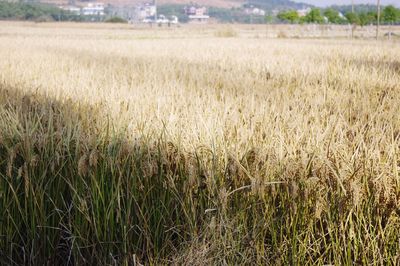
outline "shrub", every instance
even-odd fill
[[[229,28],[220,29],[216,31],[214,35],[217,37],[226,38],[236,37],[238,35],[236,31],[233,29],[229,27]]]
[[[116,16],[112,17],[111,17],[105,20],[106,23],[128,23],[128,21],[120,17]]]

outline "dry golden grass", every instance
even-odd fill
[[[146,129],[158,131],[163,123],[172,137],[179,136],[189,144],[217,144],[235,151],[244,150],[250,143],[268,151],[270,144],[275,148],[277,141],[287,148],[298,149],[300,141],[305,151],[318,146],[328,138],[326,130],[335,125],[335,135],[349,130],[360,131],[371,118],[384,123],[380,116],[388,118],[388,114],[397,115],[396,97],[391,98],[389,94],[395,94],[399,81],[399,61],[398,42],[310,40],[266,40],[262,39],[198,37],[202,30],[193,32],[193,37],[187,30],[163,31],[142,32],[113,29],[108,30],[67,28],[32,28],[16,27],[15,34],[2,36],[1,47],[0,75],[3,84],[19,88],[25,92],[39,92],[47,96],[61,101],[68,99],[91,105],[101,104],[120,126],[128,126],[134,133],[140,125],[145,124]],[[383,108],[384,112],[371,113],[371,107]],[[346,138],[339,139],[338,143],[346,143]],[[353,122],[350,118],[353,114],[358,115]],[[175,39],[174,31],[179,31]],[[167,39],[165,34],[172,37]]]
[[[185,254],[173,259],[174,263],[201,264],[207,261],[218,263],[301,263],[289,254],[305,252],[303,263],[398,263],[400,198],[400,42],[396,40],[387,41],[336,39],[265,39],[265,27],[188,27],[169,29],[132,29],[128,26],[62,24],[62,27],[44,24],[2,23],[0,29],[0,86],[19,95],[33,95],[61,105],[88,106],[92,111],[79,113],[77,123],[84,128],[96,120],[96,134],[103,134],[101,127],[108,123],[130,144],[147,142],[151,147],[160,146],[171,169],[183,164],[189,179],[180,192],[191,196],[193,187],[199,190],[201,178],[205,178],[210,200],[199,203],[198,208],[218,209],[218,214],[212,218],[193,219],[200,224],[211,223],[198,229],[213,232],[211,237],[197,238],[193,231]],[[279,237],[265,233],[262,239],[243,240],[262,225],[254,223],[246,235],[232,233],[226,228],[252,223],[241,216],[229,216],[233,205],[240,209],[251,205],[252,197],[263,197],[266,206],[261,215],[244,209],[243,214],[267,220],[271,196],[277,209],[286,205],[289,217],[294,217],[304,206],[312,216],[303,219],[313,228],[306,232],[279,231],[282,238],[279,247],[273,240]],[[89,151],[94,143],[87,143],[88,151],[76,162],[78,175],[85,176],[101,160],[96,150]],[[141,168],[144,176],[151,177],[163,171],[149,154]],[[270,34],[285,30],[288,36],[309,36],[297,30],[295,34],[288,29],[270,26]],[[297,251],[291,249],[295,245],[284,238],[292,233],[302,240]],[[374,214],[383,228],[374,229],[363,227],[374,222]],[[247,191],[248,205],[237,195]],[[344,237],[335,241],[320,232]],[[278,191],[288,194],[287,201],[280,199]],[[240,256],[236,254],[232,242],[240,246]],[[176,183],[176,175],[167,176],[169,182]],[[221,38],[228,28],[231,38]],[[162,137],[167,143],[155,144]],[[5,109],[8,95],[2,101]],[[19,176],[28,171],[21,168]],[[222,253],[228,260],[219,259]],[[200,175],[199,164],[204,166]],[[282,224],[286,216],[281,214]]]

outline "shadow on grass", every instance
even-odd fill
[[[0,93],[0,119],[1,123],[0,138],[0,198],[1,202],[0,256],[5,264],[92,265],[102,262],[108,264],[155,258],[177,249],[187,239],[197,213],[202,212],[202,206],[190,207],[191,203],[185,201],[182,193],[187,182],[185,158],[172,143],[164,143],[160,140],[152,144],[130,141],[105,121],[99,122],[96,118],[97,112],[95,107],[83,106],[67,101],[63,103],[37,95],[22,95],[16,90],[1,88]],[[192,164],[198,163],[193,159]]]
[[[308,169],[301,169],[295,161],[282,167],[275,161],[276,168],[271,168],[271,161],[254,150],[249,151],[240,160],[230,157],[224,160],[205,148],[192,152],[183,152],[179,146],[166,140],[160,131],[160,138],[150,142],[143,140],[131,140],[126,134],[115,129],[106,117],[99,117],[98,107],[83,106],[68,100],[61,102],[38,95],[24,95],[15,89],[0,87],[0,262],[4,264],[25,265],[84,265],[115,264],[135,265],[140,262],[170,264],[270,264],[274,262],[285,264],[312,262],[317,264],[372,260],[379,255],[384,257],[383,262],[391,262],[399,249],[395,202],[376,205],[373,194],[359,200],[360,205],[353,206],[354,198],[343,192],[333,172],[310,159]],[[264,182],[265,176],[271,176],[276,183]],[[354,221],[349,228],[348,216]],[[352,183],[343,183],[347,189]],[[370,182],[366,181],[365,186],[369,189]],[[357,245],[360,249],[355,249],[350,245]],[[295,174],[284,178],[290,172]],[[351,238],[355,233],[359,238]],[[365,250],[368,245],[374,248]]]

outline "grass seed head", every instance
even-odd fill
[[[12,173],[15,157],[16,159],[17,151],[17,147],[13,147],[9,152],[9,154],[7,162],[7,175],[8,177],[12,177]]]
[[[78,164],[78,174],[81,176],[86,176],[88,172],[89,168],[89,163],[87,154],[86,153],[79,159]]]
[[[96,167],[98,162],[99,155],[99,151],[98,153],[97,149],[93,149],[90,154],[89,157],[89,166],[92,167]]]
[[[36,155],[33,155],[30,162],[30,166],[32,167],[36,167],[40,159],[38,154],[34,154]]]

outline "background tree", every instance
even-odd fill
[[[314,8],[304,17],[304,21],[308,23],[316,23],[320,24],[324,22],[324,18],[321,13],[321,10],[317,8]]]
[[[325,10],[324,15],[328,20],[331,23],[336,24],[340,24],[344,22],[344,19],[340,16],[338,11],[332,8],[329,8]]]
[[[264,17],[265,23],[270,24],[274,21],[274,16],[270,15],[272,14],[268,14]]]
[[[372,24],[376,21],[376,17],[374,13],[370,12],[363,12],[358,15],[359,19],[358,20],[358,25],[360,25],[362,27],[367,25]]]
[[[348,22],[353,25],[359,25],[360,23],[360,19],[358,14],[357,13],[349,12],[345,14],[345,16]]]
[[[393,24],[399,21],[400,17],[400,10],[399,10],[392,5],[388,5],[390,6],[386,6],[383,10],[382,18],[385,23]]]
[[[299,16],[296,10],[290,10],[288,11],[284,11],[280,12],[277,16],[281,21],[284,21],[292,23],[292,24],[299,21]]]
[[[355,37],[354,36],[354,32],[356,28],[356,26],[360,24],[360,19],[357,13],[351,12],[349,12],[345,14],[345,16],[348,22],[352,25],[351,32],[351,38]]]
[[[46,4],[36,3],[14,2],[0,1],[0,19],[22,20],[43,21],[80,21],[85,19],[81,16],[68,11],[63,10],[55,6],[50,5]]]

